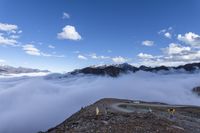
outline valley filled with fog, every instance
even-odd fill
[[[192,93],[192,88],[200,85],[200,73],[195,73],[191,74],[186,73],[172,74],[159,74],[141,71],[131,74],[125,74],[115,78],[107,76],[81,75],[77,75],[59,78],[61,75],[35,76],[37,77],[25,76],[8,78],[0,77],[0,132],[5,133],[34,133],[38,131],[44,131],[58,124],[77,111],[82,107],[86,106],[102,98],[116,98],[127,99],[142,100],[151,102],[162,102],[172,104],[195,105],[200,106],[200,97]]]

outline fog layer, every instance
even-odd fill
[[[44,77],[30,77],[4,78],[0,79],[0,133],[34,133],[38,131],[44,131],[51,127],[55,126],[80,109],[80,108],[90,104],[102,98],[120,98],[159,102],[163,102],[171,104],[175,104],[200,105],[200,98],[193,94],[190,90],[194,87],[200,85],[200,73],[192,74],[172,74],[166,75],[143,72],[138,72],[133,74],[123,75],[117,78],[94,76],[77,76],[60,79],[48,79]]]

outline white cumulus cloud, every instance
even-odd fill
[[[139,58],[146,59],[150,59],[154,57],[152,55],[143,53],[139,53],[138,56]]]
[[[137,63],[132,63],[135,64],[151,66],[161,66],[159,65],[174,66],[181,65],[189,63],[199,62],[200,60],[200,35],[197,34],[192,32],[188,32],[184,34],[185,35],[179,34],[176,39],[181,42],[183,42],[183,44],[179,43],[170,43],[167,47],[163,48],[161,48],[161,54],[153,56],[153,55],[144,53],[140,53],[136,56],[141,60]],[[167,38],[171,39],[173,34],[172,33],[173,28],[171,27],[162,30],[158,32],[158,33],[166,37]],[[143,45],[148,45],[148,42],[143,42]]]
[[[160,30],[158,33],[158,34],[162,34],[168,32],[168,31],[172,31],[174,29],[172,27],[168,27],[168,28]]]
[[[174,43],[170,43],[169,45],[170,46],[166,48],[165,51],[166,53],[170,55],[177,54],[182,54],[187,53],[191,51],[191,48],[190,47],[186,47],[179,44]]]
[[[0,45],[5,45],[16,46],[17,42],[16,40],[11,38],[7,38],[0,34]]]
[[[102,56],[97,56],[96,53],[91,54],[89,56],[93,59],[109,59],[111,57],[100,55]]]
[[[83,60],[87,60],[88,58],[83,55],[80,55],[79,53],[78,58]]]
[[[77,32],[74,26],[69,25],[65,26],[62,30],[63,31],[57,34],[58,39],[62,39],[75,40],[81,40],[82,39],[81,35]]]
[[[196,47],[200,48],[200,36],[199,35],[192,32],[187,32],[189,33],[185,33],[185,35],[183,35],[179,34],[177,38],[179,40],[194,47]]]
[[[171,39],[172,36],[171,33],[167,32],[164,34],[165,37]]]
[[[21,36],[17,35],[11,35],[10,38],[15,39],[17,39]]]
[[[172,27],[168,27],[168,28],[160,30],[158,33],[158,34],[163,35],[165,35],[163,36],[169,39],[173,38],[172,37],[172,32],[173,28]]]
[[[65,12],[63,12],[63,17],[61,18],[65,19],[69,19],[70,17],[69,13]]]
[[[163,53],[160,55],[153,56],[153,55],[142,53],[138,54],[138,56],[141,60],[142,61],[138,63],[141,65],[154,66],[166,65],[164,66],[174,66],[181,65],[194,62],[199,62],[200,58],[200,50],[194,49],[190,48],[192,47],[187,47],[180,44],[172,43],[170,43],[169,46],[163,49]]]
[[[23,50],[28,54],[31,55],[40,56],[41,55],[40,50],[35,47],[35,46],[31,44],[28,44],[23,46]]]
[[[154,41],[146,40],[142,42],[142,45],[147,46],[153,46],[154,45]]]
[[[0,23],[0,31],[10,32],[15,33],[17,32],[15,31],[19,28],[18,27],[17,25],[2,23]]]
[[[0,45],[4,45],[15,46],[19,46],[19,44],[17,40],[20,36],[19,35],[22,31],[18,29],[18,26],[13,24],[1,23],[0,24]]]
[[[48,45],[49,48],[54,49],[55,47],[56,46],[50,45]]]
[[[129,60],[123,57],[120,56],[112,58],[112,61],[115,63],[124,63],[128,61]]]
[[[22,47],[25,52],[26,53],[30,55],[36,56],[51,57],[55,57],[62,58],[66,56],[62,55],[58,55],[46,53],[42,52],[32,44],[25,44],[27,45],[23,45]]]

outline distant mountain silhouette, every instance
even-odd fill
[[[29,68],[19,67],[14,67],[6,65],[2,65],[1,67],[0,65],[0,74],[12,74],[27,73],[42,72],[50,72],[47,70],[42,70]]]
[[[131,65],[127,63],[123,63],[125,64],[109,65],[108,65],[93,67],[95,66],[88,67],[81,69],[75,70],[72,72],[69,73],[73,75],[74,75],[82,73],[85,74],[103,75],[107,75],[112,77],[116,77],[120,74],[133,72],[132,73],[139,71],[154,72],[166,71],[164,72],[173,71],[180,71],[193,72],[200,69],[200,63],[194,63],[182,65],[175,67],[160,66],[156,67],[150,67],[144,66],[136,67]]]

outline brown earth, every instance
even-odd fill
[[[91,105],[81,109],[81,110],[74,114],[56,127],[52,128],[45,132],[39,132],[42,133],[200,133],[200,107],[192,106],[185,106],[171,105],[160,103],[153,103],[138,101],[127,100],[107,98],[98,101]],[[171,119],[170,112],[168,112],[168,109],[173,109],[171,108],[175,109],[175,113]],[[98,107],[100,112],[98,116],[96,114],[96,108]]]

